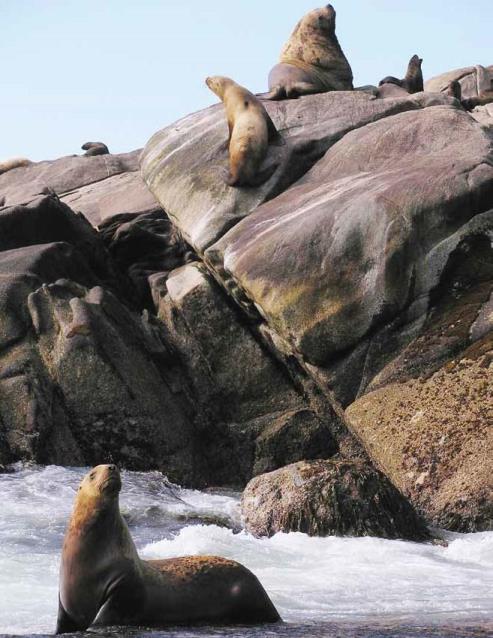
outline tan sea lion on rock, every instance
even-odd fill
[[[91,625],[103,626],[120,625],[159,627],[174,625],[211,624],[255,624],[276,622],[280,620],[278,613],[259,581],[248,569],[233,561],[218,557],[204,556],[145,561],[140,559],[127,526],[119,511],[120,474],[115,465],[99,465],[91,470],[82,480],[75,500],[73,512],[65,535],[60,572],[58,620],[56,634],[86,630]]]
[[[83,156],[93,156],[109,154],[109,149],[104,143],[100,142],[85,142],[81,147],[81,149],[87,151]]]
[[[12,158],[7,160],[0,162],[0,175],[8,171],[16,168],[28,166],[32,164],[32,162],[26,158]]]
[[[422,70],[421,66],[423,61],[418,55],[413,55],[409,62],[407,71],[404,79],[399,79],[392,76],[388,76],[381,80],[378,87],[383,87],[388,84],[396,85],[403,88],[407,93],[412,94],[424,91],[424,84]]]
[[[249,91],[229,78],[220,76],[213,76],[206,79],[207,86],[223,101],[226,113],[229,131],[229,148],[230,172],[226,182],[231,186],[257,186],[266,181],[273,173],[275,166],[271,166],[262,171],[261,166],[267,154],[269,142],[282,142],[282,139],[261,101]]]
[[[311,11],[300,20],[282,51],[279,62],[269,73],[269,92],[265,99],[276,100],[294,98],[302,95],[320,93],[331,91],[353,90],[353,75],[350,65],[341,48],[335,32],[336,24],[336,12],[330,4],[325,7]]]

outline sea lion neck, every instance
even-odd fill
[[[96,496],[79,491],[75,500],[72,516],[70,521],[69,530],[76,530],[79,535],[82,532],[89,533],[93,530],[98,531],[100,527],[113,529],[121,522],[121,517],[119,509],[119,498],[118,494],[111,497]]]

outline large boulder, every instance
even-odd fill
[[[374,461],[411,500],[429,522],[455,529],[486,529],[491,526],[488,476],[483,467],[491,446],[485,435],[488,416],[479,412],[476,433],[471,430],[470,441],[459,429],[450,429],[450,450],[425,456],[427,439],[441,441],[442,420],[430,412],[419,436],[415,427],[401,427],[399,436],[394,436],[395,419],[404,424],[413,417],[411,400],[399,403],[400,390],[407,396],[406,382],[419,389],[435,374],[448,375],[467,349],[480,342],[489,331],[487,304],[491,291],[489,240],[493,232],[493,141],[490,133],[452,99],[434,92],[376,101],[369,93],[315,95],[266,106],[287,143],[271,149],[270,161],[280,162],[271,180],[257,189],[228,189],[221,180],[228,154],[221,145],[226,136],[223,109],[216,107],[189,117],[155,135],[142,154],[142,175],[160,203],[254,330],[267,351],[274,353],[282,364],[310,377],[338,417],[327,422],[340,451],[345,427],[362,443]],[[297,442],[310,427],[283,416],[283,426],[272,423],[256,435],[255,471],[273,470],[282,430],[288,451],[292,432]],[[464,446],[478,470],[464,491],[465,457],[450,452]],[[446,318],[452,307],[461,330],[450,328]],[[386,392],[395,397],[391,414],[385,412]],[[448,376],[450,387],[461,388],[457,377]],[[340,409],[360,400],[342,416]],[[469,495],[467,503],[459,498],[461,490]],[[374,398],[374,404],[362,403],[367,395]],[[286,453],[281,462],[293,460]]]
[[[210,466],[216,468],[217,479],[222,474],[221,482],[243,485],[255,474],[301,459],[327,457],[338,451],[325,419],[315,414],[286,372],[265,349],[252,327],[242,318],[239,310],[231,305],[223,291],[211,277],[202,264],[193,263],[174,271],[168,276],[156,276],[152,278],[152,289],[158,317],[164,324],[168,343],[181,362],[192,385],[192,392],[201,406],[201,411],[217,424],[224,424],[224,432],[222,445],[214,438],[206,445]],[[222,446],[229,440],[232,447],[230,454],[238,459],[236,463],[224,463]],[[334,421],[339,418],[332,414]]]
[[[277,164],[277,169],[269,180],[258,188],[231,188],[224,182],[224,173],[228,165],[227,124],[223,106],[218,105],[188,116],[155,134],[147,144],[142,154],[142,174],[149,188],[188,241],[197,252],[201,253],[233,226],[264,202],[273,198],[299,179],[330,147],[350,131],[403,111],[418,110],[430,105],[452,103],[451,98],[438,95],[418,94],[386,100],[376,100],[374,96],[364,92],[336,92],[302,97],[297,100],[263,103],[285,142],[283,146],[271,146],[267,162]]]
[[[424,524],[401,494],[385,477],[368,464],[356,461],[334,459],[329,461],[303,461],[254,478],[247,486],[242,496],[241,511],[246,529],[256,536],[271,536],[279,532],[301,532],[314,536],[342,535],[355,536],[377,536],[385,538],[398,538],[412,540],[424,540],[430,537]]]
[[[384,360],[377,355],[368,361],[370,369],[378,362],[381,369],[368,386],[363,396],[349,407],[346,414],[356,432],[379,465],[399,488],[434,525],[460,531],[477,531],[493,529],[493,482],[491,477],[493,400],[491,390],[493,379],[493,255],[490,233],[483,233],[472,237],[461,243],[452,254],[438,288],[434,291],[428,316],[417,335],[409,341],[393,356]],[[395,339],[389,330],[386,336],[388,341]]]
[[[119,287],[101,237],[81,216],[75,214],[55,196],[38,198],[26,206],[7,207],[0,210],[0,378],[0,464],[22,459],[44,463],[94,464],[110,458],[134,469],[161,468],[176,480],[191,484],[205,484],[209,479],[193,429],[195,414],[185,402],[186,383],[174,369],[172,379],[167,372],[173,367],[158,325],[149,318],[133,313],[101,284],[118,292]]]
[[[205,254],[207,259],[216,269],[226,271],[254,304],[265,319],[308,363],[323,367],[357,345],[371,332],[414,304],[416,313],[426,306],[428,296],[437,284],[451,252],[466,235],[490,229],[493,220],[487,211],[493,198],[492,138],[467,113],[453,107],[438,106],[396,115],[349,133],[327,153],[307,175],[282,195],[260,207],[232,229]]]
[[[477,97],[483,92],[493,89],[493,65],[486,67],[479,65],[466,67],[446,72],[438,76],[431,78],[425,82],[425,91],[434,93],[445,92],[448,88],[451,82],[457,81],[461,84],[462,96],[463,99]]]

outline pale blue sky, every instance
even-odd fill
[[[84,141],[105,141],[113,152],[124,152],[143,146],[154,131],[217,100],[204,84],[206,75],[228,75],[254,92],[265,91],[269,69],[276,62],[281,48],[299,18],[310,9],[324,5],[314,0],[134,0],[0,0],[0,50],[2,89],[0,103],[0,159],[22,154],[36,161],[79,152]],[[337,36],[352,66],[356,84],[376,83],[385,75],[403,76],[409,58],[416,52],[422,57],[425,79],[449,69],[477,63],[493,65],[493,0],[332,0],[337,12]]]

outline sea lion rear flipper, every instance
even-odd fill
[[[272,88],[268,93],[263,96],[262,100],[276,101],[284,99],[286,97],[286,93],[284,88],[281,84]]]
[[[59,606],[58,611],[57,624],[55,634],[73,633],[82,630],[86,629],[86,627],[82,627],[77,624],[67,613],[64,608],[60,600],[59,601]]]

